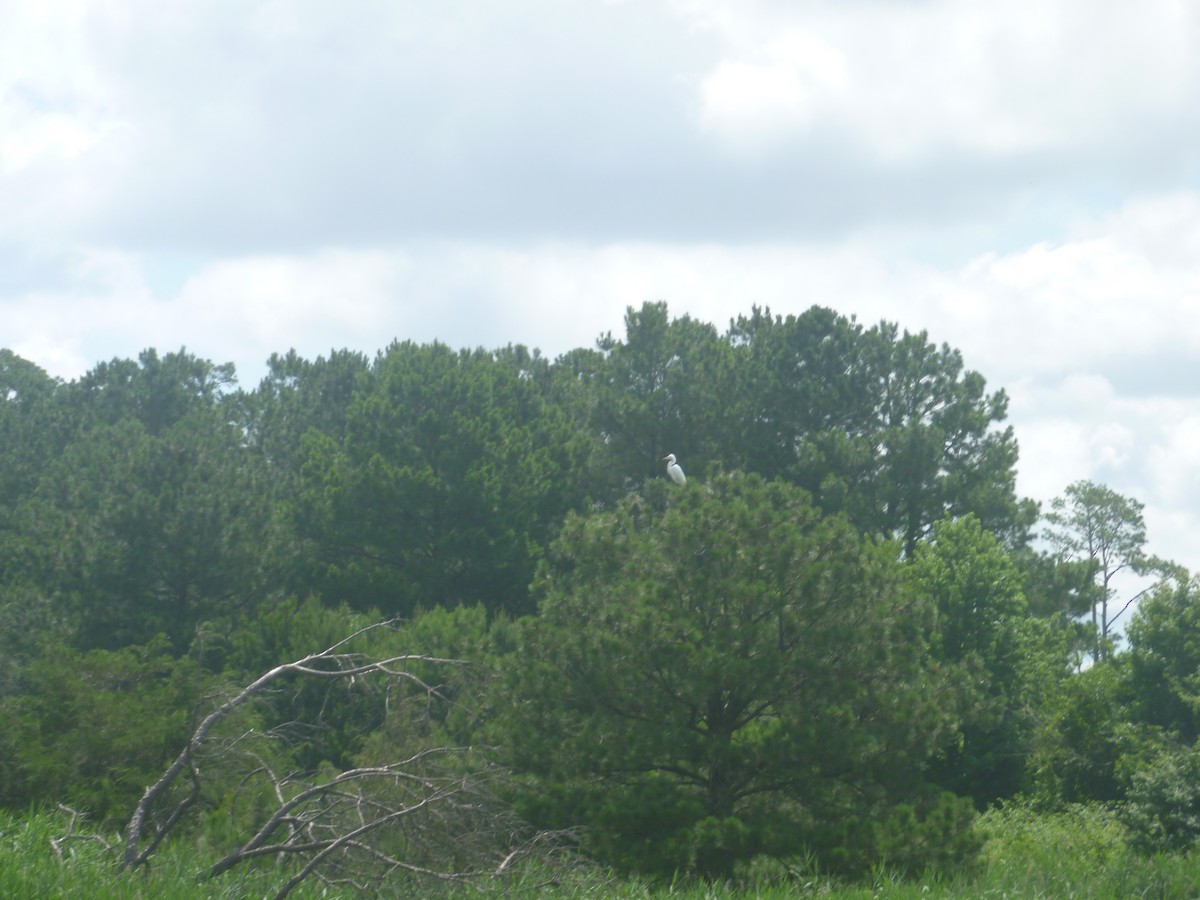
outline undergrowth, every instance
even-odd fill
[[[1191,851],[1147,856],[1132,849],[1115,811],[1101,806],[1079,806],[1052,813],[1013,805],[986,812],[978,822],[985,841],[977,868],[966,874],[929,873],[919,880],[904,879],[881,865],[867,879],[851,885],[823,875],[810,859],[780,863],[763,861],[747,867],[733,883],[715,885],[686,881],[664,884],[621,878],[593,869],[543,871],[533,866],[503,881],[441,886],[402,880],[387,885],[389,896],[532,897],[568,900],[600,897],[695,900],[818,897],[834,900],[906,900],[920,898],[1040,898],[1093,900],[1137,898],[1160,900],[1196,896],[1200,878],[1200,856]],[[287,874],[270,866],[233,871],[216,880],[203,880],[206,861],[196,847],[180,841],[163,849],[148,868],[134,872],[120,870],[120,835],[102,833],[54,811],[17,815],[0,811],[0,897],[144,898],[148,900],[271,897],[287,879]],[[300,898],[358,897],[354,890],[314,884],[303,884],[289,896]]]

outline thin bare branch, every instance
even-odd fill
[[[551,852],[551,844],[519,822],[483,788],[491,771],[485,766],[464,775],[472,748],[435,746],[408,753],[397,762],[324,773],[283,773],[271,751],[262,751],[263,741],[285,750],[307,740],[322,728],[327,708],[322,704],[317,722],[293,721],[222,737],[216,726],[249,701],[279,693],[284,678],[344,682],[352,686],[367,675],[386,679],[386,689],[366,693],[390,713],[398,698],[412,702],[415,714],[429,716],[437,707],[430,701],[453,702],[440,688],[407,669],[412,665],[457,666],[459,660],[409,653],[376,660],[348,649],[350,642],[385,622],[361,630],[321,651],[272,668],[227,698],[201,720],[174,761],[144,793],[125,829],[124,867],[142,866],[204,793],[200,764],[208,775],[219,769],[233,776],[235,805],[243,794],[252,798],[247,808],[259,818],[237,826],[243,837],[207,870],[212,879],[243,862],[270,857],[287,864],[289,877],[275,896],[283,898],[306,879],[363,893],[397,874],[453,881],[509,875],[519,860]]]
[[[59,810],[70,815],[67,827],[67,833],[57,838],[51,838],[49,842],[56,856],[60,862],[64,861],[63,848],[71,841],[83,840],[97,842],[108,851],[112,851],[112,847],[101,835],[91,834],[78,834],[74,832],[77,821],[83,816],[80,812],[59,802],[57,806]]]
[[[128,868],[142,865],[197,798],[199,791],[198,777],[192,762],[194,754],[202,746],[217,723],[265,689],[270,684],[284,675],[297,674],[326,678],[349,678],[374,673],[408,678],[417,683],[424,684],[418,678],[396,668],[402,662],[454,663],[458,661],[416,654],[405,654],[380,661],[361,663],[362,656],[335,652],[355,638],[386,623],[379,623],[358,631],[321,652],[272,668],[226,701],[204,718],[180,753],[155,783],[146,788],[131,817],[126,829],[123,865]],[[148,813],[154,804],[185,770],[191,774],[193,789],[168,817],[147,846],[142,848],[141,843]],[[337,664],[353,661],[353,665],[328,670],[311,666],[318,661],[331,661]]]

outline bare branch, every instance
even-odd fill
[[[406,774],[403,770],[422,758],[436,753],[459,752],[448,748],[438,748],[422,752],[402,762],[383,767],[361,768],[346,771],[328,782],[310,787],[298,793],[288,801],[282,801],[282,791],[276,782],[276,793],[281,799],[280,807],[270,816],[257,833],[238,850],[230,854],[211,868],[210,875],[215,875],[229,868],[245,857],[296,850],[286,844],[265,847],[265,842],[281,823],[288,819],[297,808],[315,798],[326,798],[337,793],[335,789],[342,784],[375,777],[398,779],[409,778],[418,781],[424,788],[429,786],[428,781]]]
[[[323,651],[271,669],[223,703],[202,720],[181,752],[155,783],[146,788],[126,827],[123,867],[134,867],[144,864],[166,835],[195,801],[199,793],[198,775],[192,762],[194,755],[207,740],[212,729],[232,712],[266,689],[268,685],[284,675],[297,674],[326,678],[350,678],[375,673],[407,678],[432,691],[429,687],[414,676],[397,668],[398,664],[406,662],[454,663],[459,661],[414,654],[401,655],[375,662],[360,662],[361,655],[336,652],[351,640],[385,623],[378,623],[360,630]],[[168,816],[145,848],[140,847],[148,813],[154,804],[185,771],[190,773],[193,788]],[[336,669],[315,668],[312,664],[320,661],[334,662]]]
[[[321,724],[295,721],[219,737],[218,725],[251,700],[278,692],[283,678],[354,683],[368,676],[385,679],[388,687],[375,697],[389,714],[396,714],[396,695],[413,705],[414,715],[427,718],[434,709],[429,700],[452,702],[443,691],[407,669],[410,664],[461,665],[459,660],[410,653],[376,660],[348,649],[349,642],[379,625],[360,630],[322,651],[270,669],[229,697],[203,718],[171,765],[145,791],[125,829],[124,867],[142,866],[205,793],[200,764],[208,777],[224,771],[226,784],[235,783],[234,805],[246,794],[255,819],[237,827],[243,837],[206,871],[212,879],[243,862],[270,857],[288,864],[288,878],[275,896],[283,898],[307,878],[364,893],[396,873],[452,881],[510,875],[518,860],[552,852],[552,841],[523,825],[484,788],[493,770],[476,761],[473,748],[435,746],[407,752],[401,761],[314,773],[284,773],[272,752],[261,752],[265,741],[285,749],[307,739]]]
[[[56,838],[51,838],[49,842],[56,856],[60,862],[64,861],[63,849],[70,840],[82,840],[98,842],[106,851],[112,851],[112,847],[102,836],[94,834],[75,834],[75,827],[82,814],[76,810],[59,802],[57,806],[59,810],[70,815],[66,834]]]

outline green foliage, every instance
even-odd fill
[[[59,645],[47,645],[23,674],[24,690],[0,700],[0,740],[6,773],[2,805],[12,808],[48,802],[64,802],[86,811],[96,820],[112,826],[126,819],[142,790],[183,744],[202,686],[196,667],[189,659],[174,659],[161,638],[146,645],[128,647],[118,651],[79,651]]]
[[[205,653],[210,665],[219,657],[225,667],[239,677],[254,676],[275,666],[321,650],[378,621],[378,617],[353,612],[345,608],[331,608],[321,603],[313,596],[302,601],[295,598],[284,598],[260,606],[252,619],[237,623],[223,623],[230,633],[219,636],[210,632],[201,636],[208,644]],[[385,631],[370,635],[373,651],[380,640],[387,640]]]
[[[936,524],[930,541],[919,548],[907,571],[918,590],[935,600],[938,609],[933,650],[940,658],[950,662],[963,662],[973,658],[986,662],[1002,680],[1010,680],[1014,652],[1012,630],[1014,622],[1028,614],[1019,573],[996,537],[984,530],[977,516],[969,515],[957,520],[945,520]]]
[[[1139,720],[1173,731],[1187,744],[1200,739],[1200,589],[1195,582],[1185,582],[1173,586],[1164,586],[1142,601],[1128,629],[1129,651],[1127,655],[1130,689]]]
[[[1124,609],[1112,612],[1109,605],[1116,596],[1115,577],[1124,570],[1140,573],[1145,571],[1149,562],[1144,551],[1146,536],[1141,503],[1101,485],[1088,481],[1077,481],[1066,487],[1063,496],[1052,501],[1052,511],[1045,517],[1048,524],[1044,534],[1061,560],[1088,565],[1094,582],[1089,592],[1094,634],[1093,659],[1104,660],[1111,652],[1110,641],[1112,627]]]
[[[1125,705],[1121,702],[1123,681],[1116,665],[1095,665],[1063,682],[1061,691],[1046,707],[1046,714],[1028,763],[1034,794],[1050,805],[1070,804],[1091,801],[1109,802],[1119,800],[1123,793],[1119,764],[1132,733],[1126,722]]]
[[[724,467],[780,477],[808,490],[825,512],[845,512],[859,529],[875,536],[900,539],[909,553],[939,518],[972,512],[1011,546],[1022,546],[1036,511],[1015,498],[1016,445],[1011,432],[992,429],[1005,418],[1007,399],[1002,391],[987,395],[982,376],[964,369],[960,354],[884,322],[870,330],[828,309],[814,307],[799,316],[778,317],[759,309],[732,322],[727,336],[686,316],[670,320],[665,302],[627,310],[624,340],[605,335],[595,351],[570,353],[557,364],[579,417],[595,439],[600,467],[583,473],[594,499],[609,503],[661,474],[660,459],[669,451],[678,453],[693,476]]]
[[[190,415],[213,409],[236,384],[235,370],[232,364],[217,365],[188,354],[185,349],[159,357],[155,350],[147,349],[140,354],[138,360],[117,359],[99,364],[67,388],[66,401],[84,432],[100,425],[136,421],[151,435],[158,435]]]
[[[1009,891],[1024,885],[1035,886],[1037,893],[1029,896],[1099,896],[1083,886],[1103,879],[1100,875],[1113,860],[1126,856],[1125,834],[1118,818],[1110,807],[1095,804],[1066,806],[1061,811],[1049,813],[1022,804],[1007,804],[988,811],[981,817],[979,827],[985,838],[982,860],[990,883],[1004,885]]]
[[[981,868],[971,873],[948,876],[932,872],[915,881],[885,866],[877,866],[861,880],[846,882],[821,871],[810,857],[782,862],[757,858],[728,882],[706,883],[678,879],[668,884],[614,877],[611,872],[591,866],[544,865],[539,860],[513,869],[506,878],[440,884],[398,874],[384,887],[387,897],[504,897],[567,900],[595,897],[634,898],[638,900],[732,900],[749,896],[770,900],[800,897],[822,897],[831,900],[955,900],[966,897],[1082,897],[1112,900],[1139,897],[1161,900],[1192,896],[1200,879],[1200,856],[1194,853],[1171,853],[1145,857],[1127,848],[1116,814],[1101,807],[1075,807],[1053,816],[1008,804],[983,816],[980,823],[987,837]],[[273,897],[287,879],[274,865],[234,868],[215,879],[197,880],[207,863],[205,846],[184,841],[168,844],[150,869],[121,873],[113,857],[119,836],[58,814],[14,815],[0,811],[0,894],[7,897],[181,898]],[[301,883],[289,897],[334,899],[364,896],[355,887]]]
[[[312,429],[340,441],[346,437],[349,409],[361,390],[367,389],[371,376],[370,360],[363,354],[347,350],[335,351],[311,361],[302,358],[293,350],[284,355],[275,354],[268,360],[268,373],[254,392],[244,397],[248,436],[254,446],[270,463],[274,477],[284,482],[286,487],[294,488],[289,479],[299,473],[302,437]]]
[[[21,690],[25,670],[39,655],[39,642],[60,642],[66,640],[73,630],[67,619],[47,595],[36,587],[18,581],[14,584],[0,584],[0,698]]]
[[[1063,615],[1091,602],[1093,562],[1039,557],[1025,546],[1033,508],[1015,497],[1016,443],[1003,425],[1007,401],[951,349],[885,322],[869,328],[819,306],[786,318],[755,309],[725,332],[651,302],[627,313],[624,333],[550,362],[518,345],[487,352],[396,342],[374,358],[345,349],[311,360],[279,353],[255,391],[237,390],[233,369],[180,352],[104,362],[65,384],[6,350],[0,357],[0,802],[9,807],[68,800],[111,822],[177,745],[202,697],[334,643],[383,613],[411,620],[361,636],[357,648],[375,656],[421,652],[458,663],[415,663],[409,681],[295,684],[245,705],[212,746],[279,773],[322,773],[436,747],[473,746],[461,774],[502,754],[521,768],[520,809],[545,825],[588,826],[587,849],[629,870],[725,877],[760,859],[808,856],[827,871],[875,872],[877,883],[971,856],[970,809],[946,787],[979,803],[1012,795],[1025,770],[1046,800],[1109,795],[1197,730],[1191,596],[1153,602],[1131,630],[1132,659],[1107,682],[1068,678],[1070,645]],[[203,840],[229,841],[274,798],[260,775],[225,767],[205,780]],[[661,456],[676,451],[691,477],[686,491],[665,483]]]
[[[187,646],[199,620],[243,609],[257,591],[255,550],[266,516],[252,473],[236,463],[237,439],[227,428],[206,417],[181,420],[155,436],[135,419],[97,427],[69,445],[44,476],[34,497],[20,510],[29,547],[26,574],[71,609],[79,646],[114,649],[164,632],[179,651]]]
[[[626,310],[624,341],[607,334],[598,343],[599,352],[569,356],[560,364],[586,385],[589,399],[585,425],[597,440],[600,459],[593,477],[593,498],[608,503],[662,475],[661,459],[669,452],[683,452],[690,471],[698,476],[705,466],[740,463],[739,439],[748,412],[736,395],[735,359],[731,346],[719,337],[715,328],[686,316],[671,320],[665,303],[657,302]]]
[[[7,512],[11,533],[0,537],[2,582],[51,600],[70,622],[73,643],[82,648],[117,649],[165,633],[178,653],[190,643],[196,625],[205,618],[239,612],[262,595],[260,552],[269,530],[270,513],[259,470],[246,453],[242,434],[223,409],[225,390],[232,382],[232,370],[179,353],[160,358],[149,350],[136,362],[121,359],[101,365],[42,401],[43,417],[60,437],[48,445],[30,438],[44,453],[20,497]]]
[[[859,873],[885,866],[890,872],[910,878],[933,872],[952,874],[961,870],[975,859],[982,846],[982,838],[975,830],[976,813],[970,800],[949,793],[932,791],[915,802],[898,804],[872,820],[854,822],[840,834],[830,853],[837,863],[835,869]]]
[[[25,814],[20,816],[0,810],[0,895],[11,898],[56,897],[103,898],[107,900],[196,900],[199,896],[216,900],[274,896],[285,880],[275,868],[243,869],[199,885],[197,875],[203,865],[203,857],[196,847],[185,844],[172,845],[159,858],[155,867],[137,872],[119,870],[117,863],[118,834],[56,813]],[[299,899],[355,896],[303,884],[289,896]]]
[[[394,637],[394,646],[405,653],[423,655],[437,661],[412,660],[404,667],[411,677],[391,687],[386,716],[358,758],[360,764],[378,763],[408,755],[432,746],[472,747],[482,739],[480,733],[489,714],[486,704],[497,658],[506,650],[511,624],[501,616],[490,622],[487,611],[481,606],[419,611],[413,619],[399,627]]]
[[[1030,693],[1025,682],[1029,645],[1021,636],[1028,614],[1019,572],[995,536],[984,530],[977,517],[970,515],[937,523],[928,542],[918,547],[906,571],[914,591],[935,602],[937,614],[932,634],[931,654],[959,674],[963,688],[959,695],[961,732],[958,742],[945,748],[934,765],[934,778],[946,788],[973,798],[981,809],[1000,798],[1011,797],[1021,788],[1025,759],[1034,726],[1028,703]]]
[[[421,607],[482,604],[493,610],[529,612],[528,586],[539,549],[564,511],[583,500],[577,485],[564,474],[575,469],[576,445],[565,417],[547,403],[529,369],[543,365],[537,357],[519,353],[454,352],[441,345],[418,346],[406,343],[392,345],[379,359],[348,410],[346,440],[310,429],[303,444],[303,494],[298,523],[301,533],[311,540],[322,567],[313,574],[326,600],[406,615]]]
[[[4,464],[0,469],[0,540],[11,525],[7,517],[36,482],[44,461],[57,452],[63,439],[64,422],[54,412],[55,399],[61,392],[61,383],[49,377],[44,370],[7,349],[0,349],[0,447],[4,447]]]
[[[679,848],[668,867],[699,846],[713,850],[694,867],[706,875],[720,875],[770,837],[794,853],[826,822],[873,814],[919,789],[922,763],[952,729],[953,697],[923,651],[933,612],[929,604],[903,590],[894,546],[863,542],[843,519],[822,517],[801,490],[736,473],[678,491],[651,484],[644,495],[629,495],[613,512],[569,519],[538,581],[541,615],[527,623],[501,690],[512,700],[503,734],[515,766],[536,776],[530,805],[559,824],[583,813],[612,861],[631,867],[641,864],[637,835],[621,830],[625,800],[636,800],[638,814],[675,825],[659,834],[662,844]]]
[[[1200,641],[1197,637],[1200,609],[1196,581],[1182,581],[1174,586],[1162,585],[1141,603],[1128,629],[1129,651],[1121,657],[1123,684],[1127,692],[1126,706],[1140,726],[1140,740],[1128,744],[1119,765],[1128,784],[1125,817],[1134,845],[1147,853],[1192,847],[1200,836],[1200,748],[1196,744],[1200,731]]]
[[[1129,831],[1132,846],[1146,853],[1181,850],[1193,847],[1200,838],[1200,747],[1173,746],[1163,750],[1150,760],[1142,762],[1132,773],[1122,817]]]
[[[302,769],[314,769],[326,764],[347,768],[382,721],[383,707],[377,686],[369,682],[354,685],[317,679],[300,681],[291,688],[259,699],[253,706],[264,720],[279,723],[279,729],[295,731],[289,748],[287,765]],[[208,643],[224,645],[225,681],[234,684],[245,682],[274,667],[325,649],[376,622],[377,617],[352,612],[345,608],[329,609],[312,597],[302,602],[289,598],[261,607],[253,619],[238,624],[227,636],[205,636]],[[356,652],[382,658],[401,653],[393,632],[385,628],[373,629],[355,641]],[[216,648],[205,651],[211,662],[218,654]]]
[[[1017,502],[1014,491],[1017,449],[1011,429],[992,430],[1006,416],[1007,398],[1002,390],[988,395],[982,375],[965,369],[960,354],[947,346],[935,347],[924,332],[911,335],[886,322],[869,329],[828,309],[814,307],[799,316],[775,317],[759,309],[734,321],[729,338],[739,350],[739,371],[745,372],[738,396],[754,405],[745,469],[784,477],[813,493],[816,503],[828,512],[844,511],[858,527],[871,534],[898,539],[909,554],[939,519],[974,512],[987,527],[1015,547],[1021,545],[1034,516],[1031,505]]]
[[[1056,616],[1072,619],[1089,614],[1095,597],[1094,564],[1090,559],[1065,559],[1053,553],[1036,552],[1028,547],[1014,552],[1014,560],[1021,569],[1024,577],[1024,590],[1032,613],[1042,617]],[[1090,639],[1083,647],[1092,646]]]

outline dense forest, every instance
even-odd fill
[[[722,331],[658,304],[628,310],[624,332],[551,360],[521,346],[475,351],[397,341],[376,354],[276,355],[256,388],[238,384],[234,368],[178,352],[105,362],[65,383],[9,351],[0,351],[0,810],[18,819],[58,808],[121,840],[119,864],[134,870],[177,844],[201,849],[208,879],[237,868],[276,867],[286,891],[313,877],[362,889],[387,877],[506,872],[522,861],[544,866],[594,864],[620,877],[729,883],[753,871],[817,871],[852,881],[887,868],[906,877],[971,870],[984,847],[980,819],[1000,811],[1050,817],[1086,810],[1111,822],[1134,854],[1186,852],[1200,835],[1200,587],[1179,567],[1150,555],[1139,502],[1082,479],[1046,508],[1016,495],[1017,443],[1005,423],[1007,400],[949,348],[885,322],[870,327],[819,306],[786,318],[755,308]],[[1126,569],[1151,584],[1134,605],[1115,588]],[[668,452],[687,470],[685,485],[666,477]]]

